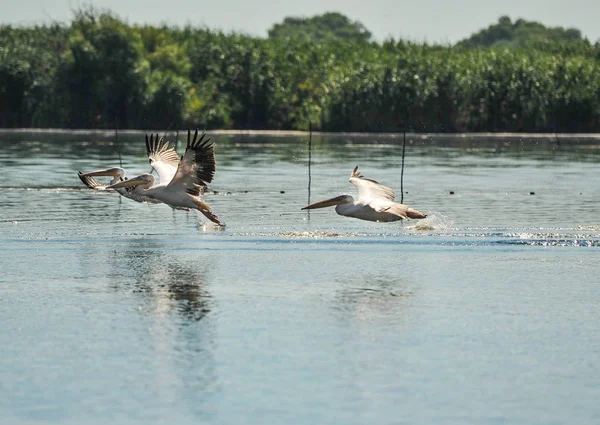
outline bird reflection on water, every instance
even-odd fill
[[[145,350],[152,354],[145,360],[151,363],[157,390],[160,398],[164,403],[182,404],[191,411],[207,409],[202,402],[194,394],[213,391],[218,382],[215,366],[216,331],[214,321],[210,319],[214,306],[214,300],[208,289],[211,275],[209,264],[215,265],[215,260],[195,251],[186,260],[186,251],[173,251],[168,243],[144,240],[129,241],[126,248],[114,253],[112,274],[113,290],[137,294],[142,301],[137,308],[147,326],[143,331],[145,335],[141,342],[146,345]]]
[[[198,258],[193,264],[184,263],[179,259],[162,250],[158,244],[145,242],[139,246],[140,249],[122,251],[114,261],[116,275],[121,274],[124,269],[129,270],[131,274],[127,279],[125,284],[115,284],[121,288],[130,287],[134,293],[147,294],[154,304],[153,310],[147,313],[161,316],[169,316],[175,311],[188,320],[195,321],[200,320],[210,312],[212,299],[206,287],[208,271],[204,265],[208,262]],[[119,279],[115,277],[117,283]]]
[[[396,276],[366,275],[356,276],[336,291],[334,304],[336,309],[346,314],[350,313],[348,318],[364,321],[376,320],[383,317],[391,323],[396,322],[401,316],[402,311],[406,309],[414,292],[409,283]]]

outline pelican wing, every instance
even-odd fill
[[[108,189],[108,185],[104,185],[94,178],[90,176],[82,176],[81,170],[80,172],[79,170],[78,175],[78,176],[83,183],[89,188],[94,190],[105,191],[113,191],[113,189]]]
[[[199,138],[197,128],[192,140],[188,129],[188,139],[185,153],[181,156],[177,170],[173,178],[168,184],[168,188],[175,190],[181,189],[193,195],[198,196],[207,183],[212,181],[216,167],[214,153],[214,146],[210,139],[205,139],[206,133]]]
[[[385,222],[397,221],[398,220],[407,219],[406,212],[401,209],[397,209],[394,205],[399,205],[387,200],[381,202],[375,202],[362,205],[352,213],[352,217],[370,221]],[[388,203],[392,205],[385,205]]]
[[[146,148],[150,164],[155,169],[158,174],[161,184],[168,184],[173,178],[177,171],[179,160],[179,158],[174,148],[169,148],[163,137],[159,137],[157,133],[154,137],[151,133],[150,138],[146,134]]]
[[[374,180],[364,178],[358,170],[358,167],[355,167],[349,180],[351,183],[357,187],[359,194],[359,201],[367,202],[378,199],[384,199],[392,201],[395,199],[395,192],[390,188],[381,184]]]

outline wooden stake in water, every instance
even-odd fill
[[[402,160],[401,171],[401,183],[400,181],[401,198],[400,203],[403,203],[404,194],[403,185],[404,165],[405,163],[405,156],[406,136],[406,131],[404,131],[403,138]]]
[[[119,162],[120,168],[123,168],[122,162],[122,158],[120,150],[118,132],[118,126],[116,118],[115,121],[115,148],[117,152],[119,158]]]
[[[174,117],[171,121],[169,125],[165,131],[164,136],[163,136],[166,140],[167,138],[167,134],[168,132],[171,128],[174,123],[176,118]]]
[[[122,162],[122,158],[120,150],[118,132],[118,125],[116,117],[115,120],[115,148],[118,154],[119,160],[119,165],[122,170],[123,167]],[[123,203],[122,202],[122,196],[119,196],[119,204]]]
[[[308,201],[307,205],[310,205],[311,193],[311,165],[312,143],[312,124],[313,123],[309,122],[309,131],[308,152]],[[308,211],[310,217],[310,212],[308,209]]]

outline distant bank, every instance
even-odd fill
[[[180,141],[186,137],[187,129],[165,131],[152,129],[124,130],[88,129],[68,129],[20,128],[18,129],[0,129],[0,140],[15,140],[15,136],[20,140],[30,141],[39,140],[42,136],[58,137],[62,140],[79,140],[91,138],[95,140],[109,141],[114,140],[117,136],[127,139],[143,136],[150,133],[156,133],[174,139],[178,132]],[[511,133],[507,132],[499,133],[485,132],[463,133],[424,133],[406,132],[407,140],[417,141],[456,140],[460,139],[474,141],[482,140],[515,141],[525,142],[529,140],[540,142],[550,142],[554,141],[600,143],[600,133]],[[283,130],[204,130],[209,134],[228,136],[269,137],[296,137],[309,136],[309,131]],[[312,131],[312,137],[325,137],[331,139],[343,138],[364,139],[377,139],[383,141],[390,141],[404,138],[404,133],[348,132],[328,132]]]

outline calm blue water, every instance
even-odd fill
[[[83,188],[75,173],[120,164],[110,137],[17,134],[0,139],[0,409],[1,422],[8,424],[163,424],[600,424],[600,222],[600,153],[595,142],[455,139],[409,140],[404,180],[405,202],[430,215],[429,219],[404,223],[369,223],[337,216],[333,210],[299,211],[308,201],[307,137],[216,136],[217,173],[206,200],[226,226],[222,231],[205,225],[200,216],[159,205],[145,205]],[[401,146],[388,136],[312,137],[310,202],[354,191],[347,179],[356,164],[364,174],[400,191]],[[142,135],[121,135],[122,164],[131,175],[149,171]]]

